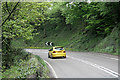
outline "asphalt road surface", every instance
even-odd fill
[[[66,51],[67,57],[68,58],[53,58],[55,59],[48,58],[48,50],[46,49],[26,49],[27,52],[30,52],[36,55],[38,55],[47,63],[50,68],[51,71],[54,76],[54,78],[117,78],[119,74],[118,73],[118,58],[117,56],[113,56],[111,55],[98,53],[86,52],[78,52]]]

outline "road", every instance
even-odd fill
[[[51,70],[55,78],[117,78],[119,74],[118,73],[118,57],[116,56],[105,54],[98,53],[86,52],[76,52],[68,51],[66,52],[67,56],[67,58],[58,58],[52,59],[48,58],[48,50],[46,49],[26,49],[27,52],[30,52],[36,55],[38,55],[47,63]]]

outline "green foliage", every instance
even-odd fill
[[[26,39],[32,39],[34,34],[32,33],[36,30],[35,29],[34,30],[35,26],[40,26],[40,25],[44,20],[44,14],[43,14],[45,10],[48,10],[46,9],[50,6],[49,5],[48,3],[38,3],[28,2],[26,3],[22,2],[24,3],[19,3],[19,4],[15,11],[10,18],[9,21],[6,22],[4,26],[3,24],[3,37],[8,38],[15,38],[22,37]],[[2,16],[3,18],[3,22],[9,14],[7,11],[8,8],[6,9],[5,3],[2,3],[2,7],[3,11],[2,10],[3,14]],[[15,3],[14,2],[11,2],[7,3],[8,4],[9,8],[9,12],[10,11]]]
[[[108,53],[116,55],[120,54],[119,53],[119,44],[118,46],[119,36],[118,35],[120,31],[119,28],[120,22],[119,25],[118,23],[112,31],[111,34],[104,38],[103,38],[102,42],[101,40],[99,44],[95,46],[94,51],[99,52]]]
[[[2,66],[5,66],[6,68],[5,67],[3,71],[6,69],[10,68],[11,66],[16,64],[19,60],[20,59],[27,59],[28,58],[28,54],[21,49],[14,49],[10,48],[12,49],[8,51],[10,52],[7,51],[6,53],[8,54],[2,54]],[[6,50],[2,50],[4,51]],[[4,52],[4,53],[5,53],[6,52]]]
[[[36,35],[34,39],[36,41],[38,41],[38,44],[36,45],[35,46],[33,42],[33,48],[34,46],[41,47],[47,47],[44,45],[46,41],[51,41],[57,45],[65,46],[66,48],[81,51],[95,51],[95,49],[99,52],[99,50],[103,48],[106,49],[102,52],[114,53],[117,52],[117,48],[115,46],[111,47],[110,48],[112,42],[116,44],[116,40],[112,40],[116,38],[110,39],[109,37],[110,41],[104,40],[104,38],[110,35],[113,30],[119,22],[119,3],[115,2],[114,3],[108,2],[97,2],[99,3],[93,2],[89,3],[83,2],[64,2],[60,3],[51,3],[50,9],[47,10],[46,14],[46,18],[44,23],[42,23],[42,24],[38,31],[41,31],[39,41]],[[100,45],[101,42],[103,47],[99,47],[98,50],[96,49],[97,45]],[[106,42],[104,42],[100,41],[102,40]],[[102,44],[106,44],[107,45],[104,45]],[[113,47],[114,49],[114,50],[112,49]],[[48,46],[47,48],[49,48]]]
[[[2,70],[6,73],[4,73],[4,77],[7,77],[10,72],[16,71],[15,74],[14,73],[9,77],[14,77],[13,75],[17,77],[25,77],[30,73],[26,70],[30,71],[31,70],[30,66],[33,66],[33,72],[38,69],[36,66],[40,65],[35,63],[39,61],[37,61],[34,57],[33,59],[28,61],[20,60],[21,59],[25,56],[21,50],[15,49],[17,50],[10,48],[13,47],[28,47],[33,48],[37,46],[37,47],[41,48],[51,48],[45,46],[45,42],[47,41],[51,41],[56,45],[65,47],[67,50],[84,51],[92,51],[109,53],[118,54],[118,50],[119,50],[117,43],[119,39],[120,38],[116,37],[118,33],[117,34],[116,26],[119,22],[120,21],[119,14],[119,3],[115,2],[116,3],[110,3],[106,2],[102,3],[101,2],[97,3],[93,2],[89,4],[85,2],[75,2],[71,3],[67,2],[62,2],[64,3],[19,3],[19,4],[16,9],[7,21],[3,26],[3,41],[4,39],[3,46],[3,67],[6,67]],[[11,11],[15,5],[14,3],[10,2],[8,4],[9,7],[7,8],[5,3],[2,4],[3,14],[3,21],[6,19],[9,14],[9,11]],[[45,68],[46,64],[37,56],[36,57]],[[49,71],[44,71],[38,70],[38,74],[43,72],[47,73]],[[12,65],[17,65],[13,68]],[[10,40],[15,40],[13,41],[12,41],[12,45]],[[36,35],[37,32],[40,35]],[[24,65],[29,65],[29,67],[28,67]],[[19,43],[19,40],[21,44],[17,44]],[[25,70],[20,70],[22,69],[27,69]],[[44,75],[47,77],[49,76]],[[21,67],[18,66],[21,65]],[[10,70],[5,70],[8,69]],[[22,76],[17,76],[20,75]]]
[[[120,19],[119,18],[119,3],[115,2],[116,3],[102,2],[97,3],[93,2],[88,4],[89,3],[83,2],[63,2],[59,3],[55,2],[45,3],[39,2],[41,3],[27,2],[23,2],[18,4],[16,8],[12,14],[3,26],[3,47],[2,52],[3,52],[2,56],[3,68],[3,78],[20,78],[31,77],[27,75],[33,75],[37,72],[40,78],[48,78],[48,71],[46,63],[40,58],[38,56],[34,56],[34,57],[19,49],[13,48],[16,47],[20,47],[33,48],[37,46],[37,48],[51,48],[45,46],[45,42],[48,41],[52,41],[55,45],[62,46],[66,48],[66,50],[83,51],[93,51],[100,52],[113,53],[118,54],[118,47],[117,43],[119,38],[117,37],[116,26],[118,23]],[[17,2],[7,2],[7,5],[4,1],[2,4],[2,18],[4,22],[6,20],[9,15],[16,3]]]
[[[106,35],[110,34],[111,30],[115,27],[112,26],[119,22],[118,15],[119,17],[119,13],[117,12],[119,8],[119,3],[115,2],[117,3],[109,3],[111,2],[107,3],[108,2],[101,3],[97,3],[93,2],[89,4],[84,2],[75,2],[71,3],[66,3],[66,5],[62,5],[65,7],[61,9],[63,17],[64,15],[66,19],[66,24],[72,24],[73,26],[73,27],[77,25],[80,25],[82,21],[85,24],[84,29],[86,32],[87,33],[91,33],[89,34],[99,36]]]
[[[23,2],[18,4],[17,2],[3,2],[2,5],[2,13],[3,13],[2,17],[4,25],[3,23],[2,28],[2,54],[3,52],[2,57],[3,66],[7,67],[6,68],[6,69],[12,67],[10,66],[14,64],[15,59],[19,58],[17,57],[21,58],[20,55],[20,53],[23,57],[24,55],[22,51],[22,50],[17,49],[12,46],[11,45],[12,40],[20,38],[24,39],[25,42],[26,40],[26,42],[31,39],[33,39],[33,36],[37,34],[36,29],[37,31],[36,27],[39,27],[41,23],[43,23],[45,18],[45,14],[44,14],[45,12],[49,7],[50,6],[49,3],[41,3],[27,2]],[[18,45],[17,43],[16,45]]]
[[[12,65],[10,69],[6,69],[2,74],[2,78],[48,78],[49,76],[48,75],[49,71],[45,62],[40,58],[39,57],[38,55],[36,58],[36,56],[29,54],[31,53],[27,54],[29,56],[24,56],[26,53],[24,53],[24,55],[23,54],[21,58],[21,55],[18,55],[14,57],[15,61],[14,60],[14,65]],[[26,60],[22,58],[24,58],[24,57],[27,58]],[[3,71],[5,67],[6,66],[3,66]]]
[[[38,55],[35,55],[36,59],[40,62],[41,65],[41,68],[38,70],[38,74],[39,76],[38,76],[39,78],[49,78],[50,75],[48,75],[49,74],[49,70],[46,63],[43,61],[43,59],[40,58]],[[42,74],[41,73],[42,73]],[[41,75],[41,76],[40,76]]]

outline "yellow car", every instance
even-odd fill
[[[64,48],[60,46],[56,46],[52,48],[51,48],[48,53],[48,58],[61,57],[67,58],[66,57],[66,52]]]

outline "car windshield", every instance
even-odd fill
[[[63,47],[56,47],[55,50],[64,50]]]

